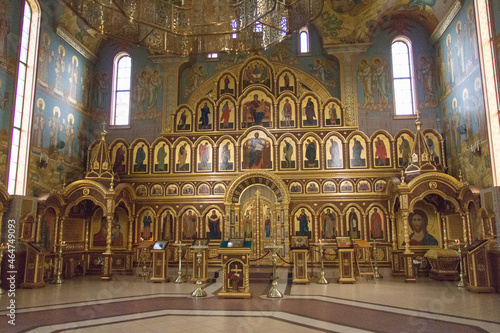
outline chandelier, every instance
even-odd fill
[[[318,16],[323,8],[323,0],[239,0],[70,0],[61,0],[91,28],[103,34],[150,48],[163,53],[186,56],[192,54],[206,54],[227,51],[246,51],[262,49],[274,43],[282,41],[287,35],[304,26]]]

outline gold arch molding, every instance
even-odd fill
[[[269,188],[275,195],[278,203],[289,204],[290,200],[287,190],[287,188],[281,179],[269,172],[261,171],[248,171],[233,181],[226,193],[225,200],[226,204],[234,204],[239,202],[239,199],[244,190],[250,186],[260,184]]]

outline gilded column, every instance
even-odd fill
[[[466,214],[462,212],[461,214],[462,218],[463,226],[463,239],[465,243],[469,243],[468,233],[467,228],[467,219]]]
[[[392,238],[392,248],[394,251],[398,249],[397,242],[397,238],[396,225],[395,216],[392,212],[390,215],[390,219]]]
[[[443,217],[442,216],[441,221],[442,219],[443,233],[444,249],[448,249],[447,231],[447,217]]]
[[[367,214],[362,214],[363,222],[364,230],[365,228],[364,237],[362,237],[366,240],[370,239],[368,237],[369,231],[370,233],[369,225],[367,217]]]
[[[85,233],[84,246],[84,250],[87,251],[89,250],[89,232],[91,225],[90,220],[91,222],[90,218],[86,218],[88,219],[85,219]]]
[[[404,254],[411,254],[413,253],[410,248],[409,228],[408,217],[408,212],[404,212],[402,213],[404,229],[405,250]]]
[[[41,240],[41,223],[42,215],[38,215],[37,226],[37,230],[36,234],[35,241],[38,242]],[[4,213],[0,214],[0,222],[1,220],[3,214]]]
[[[340,219],[339,223],[340,227],[340,231],[339,236],[345,236],[344,229],[344,223],[343,223],[345,219],[345,214],[340,214],[339,219]]]
[[[60,241],[58,238],[59,233],[58,232],[59,228],[60,218],[58,214],[56,214],[55,222],[54,239],[53,252],[57,252],[56,244]]]
[[[133,228],[134,216],[129,216],[128,222],[129,226],[128,241],[127,247],[127,251],[132,251],[133,233]]]

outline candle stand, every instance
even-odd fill
[[[323,256],[324,252],[324,248],[325,242],[324,244],[321,240],[319,243],[315,243],[314,245],[319,247],[320,255],[320,262],[321,266],[320,277],[317,282],[319,284],[328,284],[328,282],[326,278],[325,277],[324,265]]]
[[[63,249],[67,244],[66,244],[63,242],[60,243],[55,246],[59,247],[59,251],[58,262],[56,266],[56,268],[57,270],[55,279],[51,282],[54,284],[62,284],[63,282],[62,277],[61,279],[63,265],[63,261],[62,257]]]
[[[185,243],[175,243],[172,245],[178,247],[178,255],[179,265],[178,272],[178,276],[174,282],[177,283],[183,283],[185,282],[182,276],[182,253],[183,247],[187,246],[189,244]]]
[[[273,278],[272,287],[268,294],[268,298],[282,298],[283,294],[278,290],[278,285],[276,273],[277,253],[278,251],[283,249],[282,245],[271,244],[273,245],[267,245],[263,248],[266,250],[271,250],[273,269]]]
[[[379,272],[378,262],[377,253],[377,244],[376,240],[373,240],[372,245],[373,245],[372,254],[374,258],[374,278],[377,279],[382,279],[383,277]]]
[[[205,245],[197,244],[199,245],[194,245],[190,247],[192,250],[196,251],[196,257],[198,274],[197,275],[198,277],[196,283],[197,288],[193,292],[190,296],[197,297],[202,297],[207,296],[206,292],[202,289],[202,282],[201,280],[202,276],[201,271],[201,267],[203,251],[205,251],[208,247],[209,246]]]

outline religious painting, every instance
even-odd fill
[[[143,196],[147,196],[148,194],[148,190],[146,186],[142,184],[136,187],[136,195],[141,197]]]
[[[64,142],[60,140],[60,136],[61,132],[63,129],[63,124],[61,118],[61,111],[59,107],[55,106],[53,109],[53,115],[49,120],[48,127],[51,128],[50,137],[50,143],[49,147],[51,148],[57,153],[58,149],[62,148],[62,144],[64,144]]]
[[[262,213],[261,220],[262,221],[264,222],[263,227],[263,234],[265,238],[272,238],[274,233],[277,231],[273,230],[273,225],[272,221],[273,221],[272,207],[266,203],[265,202],[262,206],[261,213]]]
[[[338,232],[338,218],[336,213],[333,209],[328,207],[323,210],[320,215],[320,231],[321,233],[320,238],[325,239],[336,239]]]
[[[383,210],[378,207],[375,207],[371,208],[368,214],[369,219],[370,237],[372,239],[383,239],[384,237],[385,231],[385,219]]]
[[[140,228],[139,237],[141,241],[154,241],[155,229],[155,223],[154,225],[155,218],[154,214],[151,210],[147,209],[145,211],[141,212],[139,216],[139,220]]]
[[[191,147],[187,142],[183,141],[178,143],[175,149],[175,158],[176,164],[175,171],[178,172],[190,172],[191,158]]]
[[[364,139],[361,135],[355,135],[349,140],[350,163],[350,168],[362,168],[367,167],[367,162],[366,157],[367,153],[365,147],[366,149],[366,143]]]
[[[317,182],[313,181],[307,183],[306,188],[306,193],[319,193],[319,187]]]
[[[77,56],[73,56],[71,62],[68,66],[69,85],[68,100],[71,102],[75,104],[77,103],[77,87],[79,79],[78,67],[79,63]]]
[[[295,76],[291,72],[286,70],[282,72],[279,76],[278,81],[279,92],[280,94],[284,92],[291,92],[293,93],[295,89]]]
[[[175,215],[172,211],[168,210],[167,210],[162,213],[160,217],[159,228],[159,234],[158,239],[161,240],[173,240],[174,238]]]
[[[59,45],[58,48],[58,53],[56,57],[55,66],[55,76],[54,93],[62,98],[63,94],[63,86],[65,86],[64,78],[65,68],[66,70],[65,59],[65,49],[63,45]]]
[[[343,236],[342,237],[338,237],[336,238],[337,246],[340,249],[353,248],[354,246],[351,237],[347,237]]]
[[[280,169],[296,169],[296,163],[297,157],[295,140],[294,142],[291,138],[285,138],[280,144],[279,150],[280,156]]]
[[[334,101],[330,101],[325,105],[324,112],[325,126],[340,126],[341,124],[342,110],[339,102]]]
[[[244,210],[242,211],[241,220],[242,231],[241,235],[245,238],[253,238],[253,221],[255,220],[256,216],[255,217],[256,212],[253,203],[249,205],[244,207]]]
[[[163,194],[163,186],[159,184],[154,184],[151,188],[151,196],[162,196]]]
[[[273,154],[272,149],[272,142],[263,131],[253,131],[243,140],[242,151],[242,169],[272,169],[272,158]]]
[[[308,238],[303,236],[291,235],[290,238],[290,247],[292,250],[295,249],[309,249],[309,240]]]
[[[346,215],[347,219],[347,228],[349,236],[353,239],[360,239],[361,235],[361,231],[363,220],[362,221],[362,216],[360,212],[357,208],[353,207],[347,209]]]
[[[187,131],[185,132],[191,131],[192,125],[192,115],[190,110],[186,108],[182,108],[176,112],[176,131]]]
[[[212,103],[208,101],[204,100],[204,101],[200,102],[197,108],[198,111],[197,128],[199,131],[203,131],[212,130],[213,128],[213,121],[214,109]]]
[[[127,173],[127,154],[128,150],[126,146],[122,143],[119,143],[113,147],[111,153],[113,169],[114,174],[115,173]]]
[[[40,225],[40,239],[39,241],[45,251],[53,251],[54,242],[56,219],[56,213],[52,208],[48,208],[43,214],[41,218]]]
[[[336,192],[336,184],[332,181],[326,181],[323,185],[323,192],[326,193],[332,193]]]
[[[210,193],[210,189],[208,185],[206,184],[201,184],[198,188],[198,195],[209,195]]]
[[[429,159],[432,159],[435,163],[436,165],[440,165],[441,161],[440,146],[440,141],[437,135],[431,131],[426,131],[428,132],[424,132],[424,134],[425,140],[429,149],[429,153],[430,153]]]
[[[404,133],[402,135],[397,138],[396,144],[398,163],[398,167],[402,167],[406,168],[411,162],[411,152],[414,142],[414,141],[413,137],[408,134]]]
[[[194,189],[193,185],[189,184],[187,184],[182,187],[182,195],[194,195]]]
[[[221,195],[225,194],[225,192],[226,188],[224,184],[216,184],[214,188],[214,194],[217,195]]]
[[[302,192],[302,184],[301,184],[297,182],[292,182],[290,185],[289,190],[290,188],[290,193],[295,194],[303,193]]]
[[[235,151],[233,142],[228,139],[224,139],[219,146],[219,171],[234,171],[234,155]]]
[[[124,209],[118,206],[115,211],[114,218],[112,223],[111,240],[111,248],[126,248],[128,237],[128,231],[129,225],[128,223],[129,219],[128,212]]]
[[[220,95],[227,94],[233,95],[235,91],[236,82],[233,76],[229,74],[223,74],[219,80],[219,83]]]
[[[306,169],[319,169],[319,145],[317,140],[313,137],[308,137],[303,143],[303,159],[304,163],[303,168]]]
[[[45,109],[45,102],[42,98],[38,98],[36,102],[36,106],[34,110],[32,137],[32,142],[34,146],[39,148],[43,148],[43,133],[46,126]],[[3,95],[0,91],[0,110],[3,111],[9,108],[8,102],[9,100],[9,92],[4,90]],[[2,88],[2,81],[0,77],[0,88]]]
[[[170,184],[170,186],[169,184],[166,191],[166,195],[178,195],[178,186],[174,184]]]
[[[391,158],[391,145],[389,140],[386,136],[382,135],[377,135],[374,139],[372,143],[373,147],[373,165],[375,168],[380,167],[392,167]]]
[[[360,180],[357,184],[357,192],[362,193],[371,192],[371,183],[366,180]]]
[[[312,233],[312,229],[313,215],[309,210],[304,208],[299,208],[295,213],[293,218],[294,222],[294,226],[293,235],[300,236],[305,236],[311,238]]]
[[[348,180],[345,180],[341,182],[340,187],[340,192],[346,193],[353,192],[354,190],[353,184],[352,182]]]
[[[340,138],[335,136],[331,136],[326,142],[325,144],[327,164],[327,169],[336,169],[343,168],[343,144]]]
[[[155,146],[154,151],[154,158],[155,156],[154,165],[154,172],[168,172],[169,170],[169,159],[170,147],[164,142],[160,142]]]
[[[220,103],[218,107],[219,113],[219,130],[235,130],[235,116],[236,108],[234,102],[230,99],[225,99]]]
[[[91,248],[100,247],[106,247],[107,241],[107,227],[108,225],[107,220],[103,213],[102,209],[97,209],[94,213],[91,218],[91,230],[90,234]]]
[[[427,206],[417,204],[408,217],[410,247],[415,248],[427,248],[435,246],[440,246],[441,233],[438,213],[434,209]],[[403,218],[398,215],[398,243],[402,249],[405,247],[404,230]]]
[[[143,142],[139,142],[134,148],[133,153],[133,172],[136,173],[147,173],[148,171],[148,157],[149,149]]]
[[[198,152],[197,156],[198,160],[197,167],[197,171],[212,171],[212,150],[213,150],[212,146],[209,142],[208,140],[204,140],[199,143],[198,148]]]
[[[319,104],[316,98],[311,96],[306,96],[308,97],[303,98],[301,102],[302,120],[302,127],[314,127],[318,126],[318,116]]]
[[[182,240],[193,240],[197,238],[198,238],[198,217],[196,213],[191,209],[188,209],[188,210],[184,212],[181,218],[181,232]]]
[[[374,189],[375,187],[375,192],[381,192],[385,191],[386,185],[386,181],[384,180],[378,180],[375,182]]]
[[[279,126],[281,128],[288,128],[295,127],[296,123],[296,106],[295,99],[293,99],[291,95],[285,95],[285,97],[281,99],[278,104]]]
[[[242,100],[240,108],[241,110],[241,123],[242,128],[247,128],[255,125],[259,125],[265,127],[273,127],[273,105],[268,96],[264,92],[259,90],[256,90],[251,92]]]
[[[263,61],[258,60],[254,60],[249,63],[242,71],[241,75],[242,81],[242,90],[243,90],[250,85],[255,84],[262,84],[266,86],[271,90],[271,74],[272,72],[270,67]]]
[[[220,240],[224,238],[222,238],[223,222],[223,217],[221,213],[216,209],[212,209],[208,215],[207,213],[206,219],[206,223],[207,237],[211,240]]]

